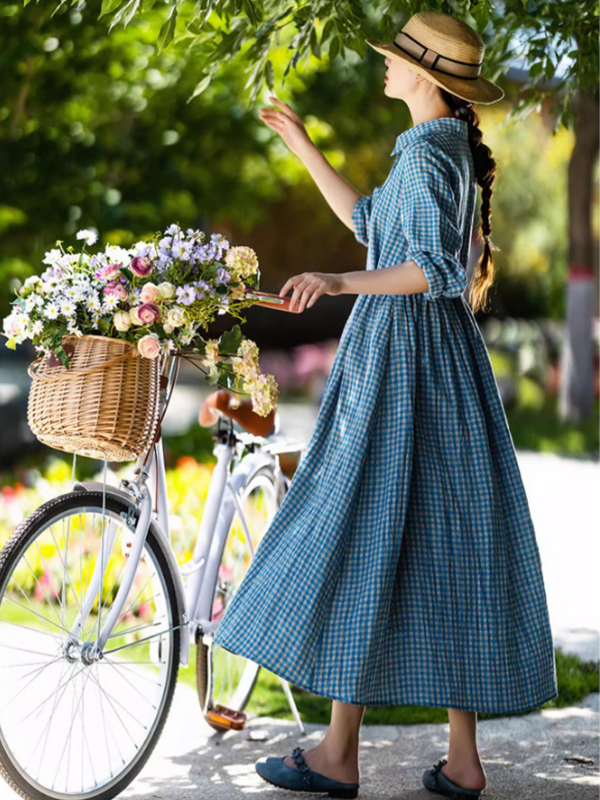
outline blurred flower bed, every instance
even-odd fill
[[[19,468],[14,474],[13,482],[4,484],[0,490],[0,548],[19,524],[41,504],[72,489],[72,469],[67,457],[50,456],[46,466],[41,469],[34,467]],[[201,463],[190,457],[180,457],[173,468],[167,469],[166,475],[170,509],[169,519],[172,544],[180,563],[191,557],[194,538],[197,533],[213,468],[211,464]],[[98,468],[98,462],[85,459],[77,459],[77,479],[82,479],[82,472],[86,473],[84,479],[103,481],[103,467]],[[132,464],[126,464],[116,469],[107,468],[107,483],[116,486],[122,478],[131,473]]]

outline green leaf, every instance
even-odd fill
[[[203,77],[196,86],[192,94],[186,102],[188,103],[190,102],[204,91],[209,85],[212,79],[212,75],[209,74]]]
[[[317,36],[316,29],[313,27],[310,33],[309,42],[311,51],[317,58],[321,59],[321,51]]]
[[[274,84],[273,67],[272,63],[270,59],[268,59],[265,66],[264,72],[269,90],[274,92]]]
[[[333,30],[334,30],[335,22],[333,19],[329,19],[325,25],[323,30],[321,39],[321,43],[328,41]]]
[[[242,341],[242,335],[240,326],[236,323],[232,328],[232,329],[223,333],[220,338],[219,345],[219,352],[223,355],[235,355],[237,352]]]
[[[157,42],[157,55],[172,41],[174,35],[177,19],[177,7],[173,5],[169,16],[161,28]]]
[[[471,13],[475,20],[480,30],[485,29],[489,21],[489,10],[487,4],[484,2],[478,3],[471,8]]]
[[[123,266],[120,270],[121,274],[130,282],[132,282],[134,277],[132,272],[131,272],[129,268]]]
[[[123,0],[102,0],[101,12],[98,18],[99,18],[114,11],[122,5]]]
[[[543,71],[543,66],[541,62],[536,62],[530,67],[529,72],[529,77],[536,77],[541,75]]]
[[[5,345],[8,349],[15,350],[16,348],[16,340],[13,338],[9,338],[5,344]]]
[[[333,61],[339,55],[340,49],[340,37],[338,33],[334,38],[332,38],[328,53],[330,61]]]

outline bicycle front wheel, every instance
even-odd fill
[[[68,798],[106,800],[119,794],[142,769],[157,742],[169,711],[177,678],[180,650],[179,614],[174,579],[155,530],[150,528],[128,597],[101,655],[93,649],[100,629],[119,588],[128,559],[136,520],[135,509],[119,498],[97,492],[74,492],[44,504],[18,527],[0,553],[0,773],[21,796],[35,800]],[[91,608],[79,631],[78,621],[91,602]]]

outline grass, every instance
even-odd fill
[[[560,708],[575,704],[592,692],[598,692],[600,688],[599,666],[597,662],[587,662],[572,654],[567,654],[555,649],[555,655],[559,695],[556,699],[545,704],[540,708]],[[293,717],[277,675],[261,667],[258,675],[257,682],[248,704],[244,710],[248,713],[293,721]],[[369,706],[365,712],[363,724],[380,724],[403,725],[422,723],[441,723],[449,721],[446,708],[411,705]],[[331,700],[308,692],[290,684],[299,713],[305,723],[329,724],[331,709]],[[190,663],[187,669],[180,668],[179,680],[196,690],[196,648],[192,647],[190,654]],[[493,714],[482,712],[477,714],[479,720],[510,716],[519,716],[520,714]]]
[[[600,451],[600,432],[598,421],[600,414],[600,405],[599,398],[595,398],[591,412],[587,419],[580,421],[559,421],[558,397],[546,396],[542,404],[537,407],[522,408],[506,408],[506,414],[516,450],[526,450],[570,456],[592,455],[598,458]]]

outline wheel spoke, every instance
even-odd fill
[[[142,556],[135,566],[134,582],[125,598],[105,652],[96,652],[97,632],[107,619],[128,564],[132,566],[125,544],[131,532],[123,517],[119,499],[93,491],[67,495],[52,501],[19,529],[18,540],[0,566],[0,745],[0,765],[7,756],[18,768],[19,786],[27,795],[56,800],[89,800],[128,782],[126,777],[145,756],[169,704],[178,672],[180,623],[175,602],[175,589],[154,531],[148,533]],[[81,615],[88,609],[78,637],[70,632],[75,619]],[[95,585],[96,597],[89,597]]]

